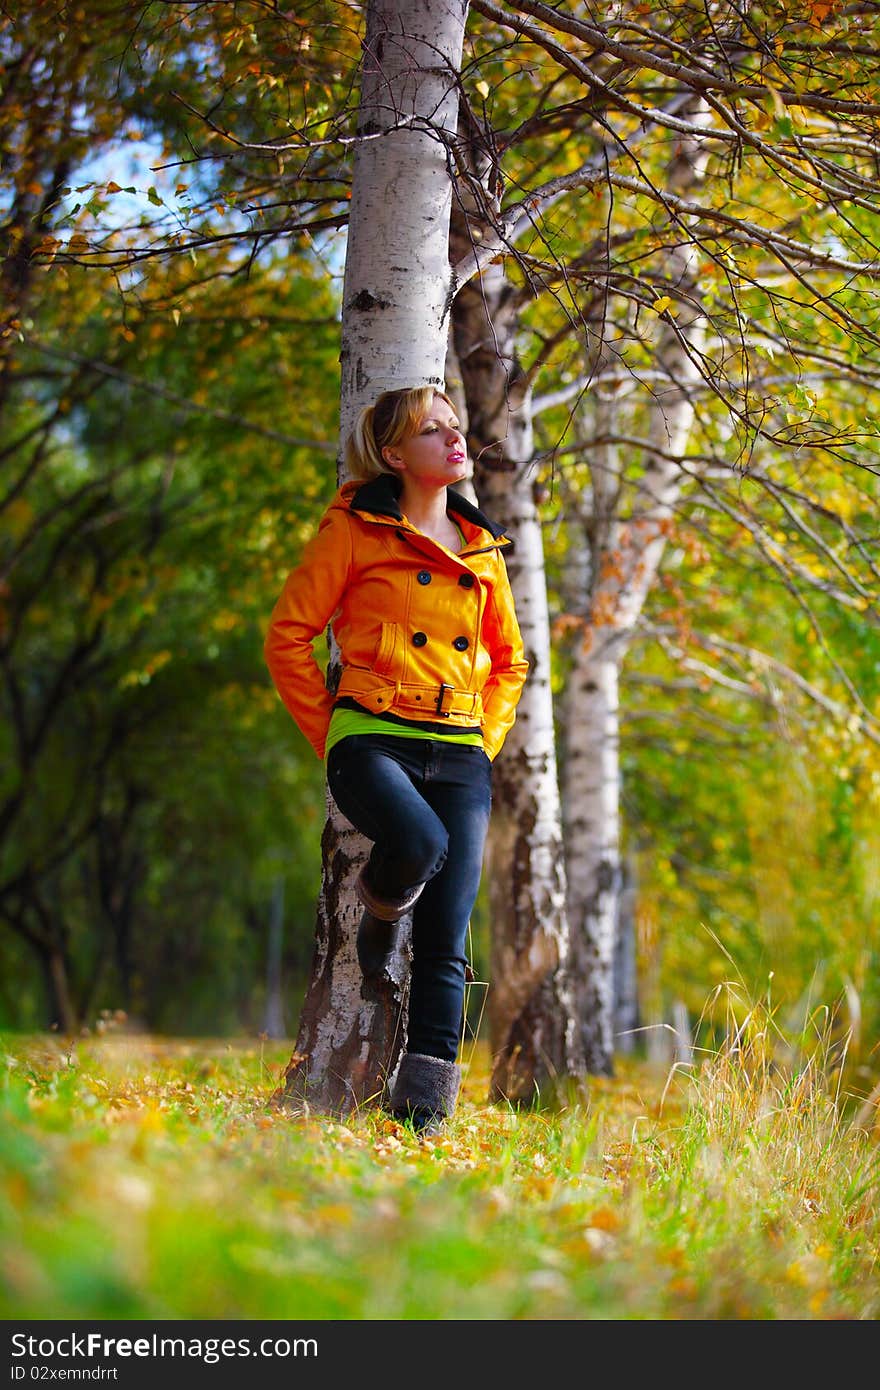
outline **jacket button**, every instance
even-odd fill
[[[453,641],[453,647],[459,651],[465,651],[469,646],[469,639],[465,636],[458,636]]]
[[[428,639],[426,634],[421,631],[417,631],[412,636],[412,644],[417,647],[421,647],[426,644]]]
[[[473,574],[468,573],[460,576],[458,580],[458,585],[466,589],[473,588],[475,581]]]
[[[431,573],[426,570],[418,571],[417,578],[417,582],[421,585],[427,585],[431,583],[432,579]]]

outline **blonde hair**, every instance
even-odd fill
[[[419,425],[429,412],[434,399],[437,395],[455,411],[455,405],[444,392],[430,386],[385,391],[373,404],[362,409],[344,447],[344,459],[349,476],[356,481],[366,481],[381,474],[394,472],[384,460],[381,450],[395,445],[417,431]]]

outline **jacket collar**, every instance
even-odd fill
[[[402,485],[400,481],[394,474],[380,474],[361,485],[353,495],[349,504],[351,511],[363,511],[401,521],[403,516],[398,503]],[[447,506],[448,510],[486,531],[496,540],[507,538],[504,529],[490,519],[464,497],[451,488],[447,488]]]

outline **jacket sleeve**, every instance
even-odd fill
[[[515,720],[515,711],[530,665],[525,658],[522,639],[515,612],[513,596],[503,556],[499,553],[497,574],[487,616],[487,639],[492,658],[492,669],[482,693],[484,713],[482,729],[485,749],[491,760],[495,758]]]
[[[279,695],[303,734],[309,740],[319,758],[323,758],[333,701],[314,655],[312,645],[314,638],[326,629],[350,580],[352,564],[352,540],[347,515],[341,508],[333,507],[325,513],[317,533],[306,546],[300,564],[289,574],[272,613],[264,647],[265,659]]]

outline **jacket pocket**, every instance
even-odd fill
[[[373,667],[374,672],[379,675],[386,675],[391,673],[399,640],[399,625],[392,623],[382,623],[380,635],[376,650]]]
[[[387,713],[393,707],[396,691],[396,684],[382,679],[375,671],[357,667],[347,667],[343,671],[338,690],[338,698],[351,698],[368,710],[377,714]]]

